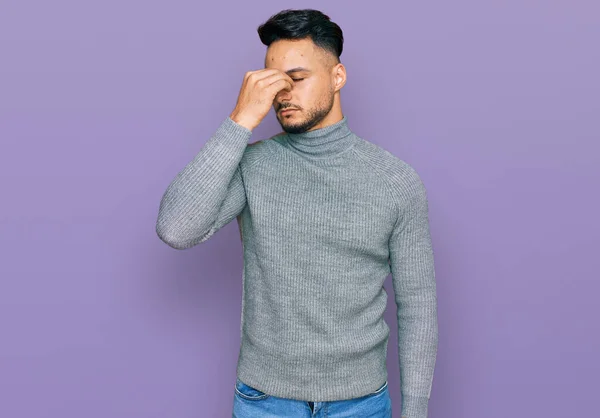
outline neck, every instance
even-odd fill
[[[353,142],[353,135],[347,124],[347,117],[343,116],[339,121],[321,128],[297,134],[291,133],[287,133],[288,143],[299,153],[318,158],[333,156],[351,147]]]

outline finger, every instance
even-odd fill
[[[284,73],[283,73],[279,71],[277,72],[259,80],[262,83],[266,86],[267,86],[271,84],[280,79],[285,79],[291,83],[293,84],[293,80],[288,76]]]
[[[251,70],[246,72],[245,74],[245,78],[247,78],[251,75],[255,74],[259,74],[265,71],[267,69],[258,69],[256,70]]]
[[[264,79],[272,75],[276,74],[281,71],[280,70],[274,69],[262,69],[250,73],[248,76],[248,79],[255,83],[260,80]]]
[[[256,84],[257,87],[262,90],[267,90],[269,95],[274,97],[274,95],[278,92],[283,89],[290,90],[293,88],[293,80],[289,80],[280,73],[277,73],[257,81]]]
[[[294,82],[292,78],[286,73],[282,71],[280,71],[281,75],[286,79],[287,79],[293,87],[294,83]]]
[[[284,90],[290,90],[293,88],[293,84],[291,84],[288,80],[284,78],[280,78],[269,85],[267,88],[269,91],[271,96],[274,97],[279,91]]]

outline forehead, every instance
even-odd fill
[[[267,50],[265,58],[265,68],[275,68],[283,71],[287,71],[291,69],[301,67],[310,69],[314,68],[319,58],[319,55],[316,47],[309,38],[298,40],[279,40],[272,43]]]

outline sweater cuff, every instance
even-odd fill
[[[406,395],[402,395],[401,400],[402,405],[401,410],[401,414],[402,418],[427,418],[428,410],[428,404],[429,398],[425,397],[414,396]]]

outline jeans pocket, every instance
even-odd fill
[[[247,400],[260,400],[268,398],[270,395],[246,384],[236,377],[235,389],[235,393],[240,397]]]
[[[386,380],[382,386],[375,391],[367,395],[368,396],[374,396],[378,395],[382,393],[386,390],[388,385],[388,381]]]

